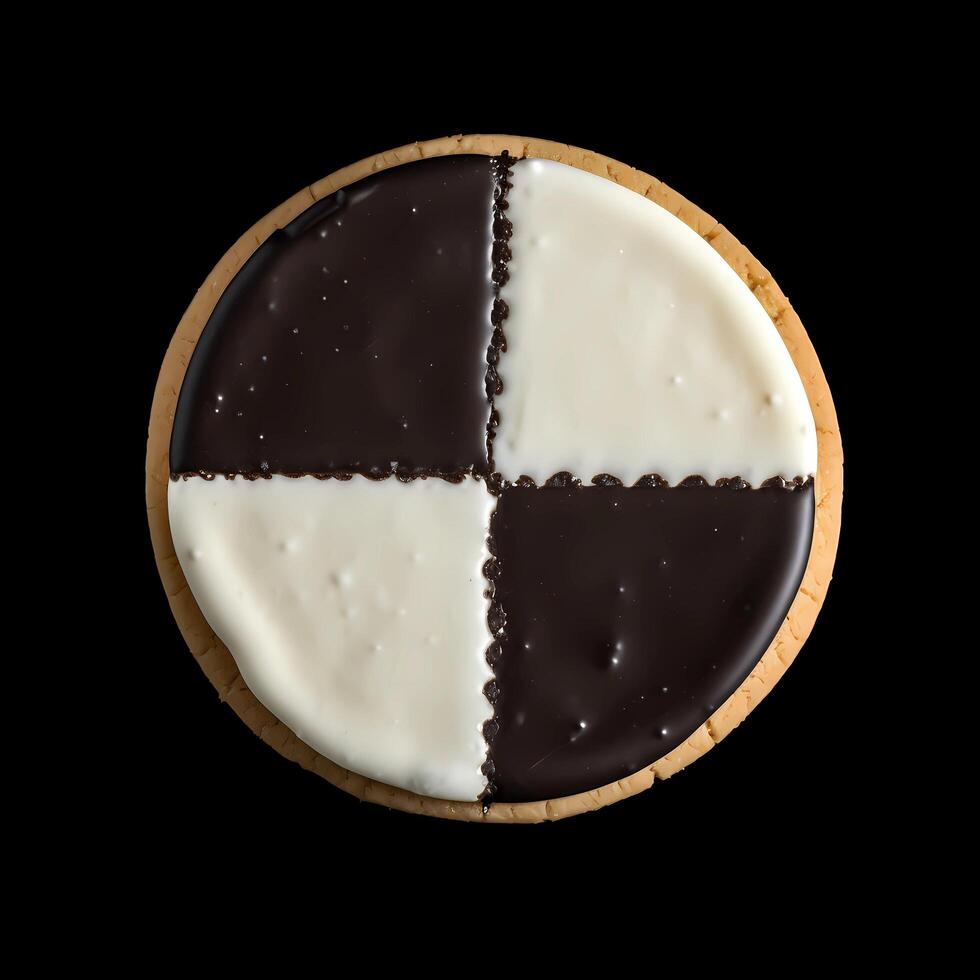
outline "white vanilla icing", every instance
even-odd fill
[[[482,690],[491,673],[484,656],[490,640],[482,565],[487,558],[486,539],[494,498],[473,478],[454,485],[439,479],[376,482],[360,477],[345,481],[276,477],[251,481],[218,477],[209,482],[198,477],[169,483],[169,520],[177,555],[194,596],[213,630],[226,643],[253,695],[309,745],[342,766],[372,778],[419,793],[447,799],[476,800],[485,788],[483,723],[493,712]]]
[[[630,484],[644,474],[657,473],[674,484],[693,474],[710,480],[738,475],[755,486],[770,477],[812,476],[816,466],[816,432],[802,382],[773,323],[749,289],[706,241],[667,211],[638,194],[599,177],[559,163],[531,159],[514,164],[507,214],[513,224],[509,281],[500,294],[510,308],[504,327],[508,346],[498,365],[504,391],[494,400],[500,416],[494,445],[495,469],[512,481],[524,473],[539,482],[564,469],[586,481],[607,472]]]

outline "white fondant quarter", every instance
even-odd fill
[[[212,628],[230,650],[246,683],[257,699],[314,749],[352,771],[417,793],[452,800],[476,800],[485,789],[483,723],[493,712],[482,690],[491,673],[484,657],[489,640],[483,564],[487,558],[486,535],[494,499],[475,478],[454,485],[439,479],[376,482],[359,476],[347,481],[282,477],[252,481],[220,478],[171,481],[168,493],[169,518],[176,552],[194,597]]]
[[[654,472],[675,484],[694,474],[709,480],[739,476],[756,486],[770,477],[812,476],[817,460],[815,427],[801,379],[769,316],[727,263],[700,236],[667,211],[633,191],[573,167],[551,161],[527,160],[514,164],[508,214],[513,224],[508,281],[501,294],[510,309],[504,327],[508,343],[499,368],[504,390],[495,400],[500,419],[494,444],[495,469],[510,481],[526,474],[540,483],[558,471],[568,471],[585,480],[606,472],[628,483]]]

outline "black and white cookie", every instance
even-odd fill
[[[426,797],[490,807],[570,797],[627,779],[683,745],[723,706],[761,661],[796,600],[814,541],[818,430],[801,374],[763,302],[703,235],[642,193],[558,159],[525,159],[478,145],[478,152],[435,155],[372,172],[332,193],[316,194],[264,239],[215,298],[186,368],[170,426],[166,506],[174,553],[202,615],[231,654],[251,695],[315,752],[355,774]]]

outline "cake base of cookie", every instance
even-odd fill
[[[530,823],[557,819],[594,810],[647,789],[693,762],[731,732],[770,691],[800,650],[812,628],[829,586],[839,537],[843,485],[841,440],[830,390],[802,322],[765,268],[718,222],[655,178],[604,156],[564,144],[500,135],[474,135],[444,138],[400,147],[346,167],[294,195],[251,228],[221,259],[188,308],[167,351],[156,386],[149,426],[146,466],[146,500],[150,532],[157,564],[172,610],[185,641],[216,690],[251,730],[279,753],[360,799],[407,812],[489,823]],[[167,514],[167,490],[170,476],[169,447],[177,398],[191,355],[220,296],[247,259],[276,229],[281,229],[317,201],[370,174],[419,159],[452,154],[501,155],[506,150],[513,158],[536,158],[557,161],[600,176],[640,194],[674,214],[707,241],[737,273],[772,319],[804,384],[816,426],[818,446],[813,540],[802,582],[784,623],[748,677],[713,715],[674,750],[625,779],[577,795],[537,802],[484,805],[432,799],[363,778],[315,752],[258,702],[245,683],[229,651],[215,635],[192,596],[175,553]]]

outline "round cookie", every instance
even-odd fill
[[[193,652],[221,694],[256,732],[283,753],[358,796],[402,809],[465,819],[528,821],[560,817],[596,807],[649,786],[656,775],[663,779],[711,747],[748,713],[790,662],[809,631],[829,581],[838,532],[841,490],[841,453],[833,407],[823,376],[800,322],[764,269],[720,226],[655,180],[607,159],[567,147],[505,137],[461,137],[402,148],[350,167],[289,200],[249,232],[222,261],[183,319],[165,361],[154,402],[147,462],[147,500],[155,551],[176,618]],[[802,584],[786,620],[757,666],[725,704],[681,746],[639,772],[600,789],[552,801],[515,804],[495,803],[486,814],[481,805],[434,800],[363,779],[316,754],[258,704],[242,681],[233,660],[207,624],[191,596],[173,551],[165,503],[170,466],[167,453],[177,395],[191,351],[224,289],[251,254],[275,229],[284,227],[312,203],[372,172],[425,157],[459,153],[497,155],[506,150],[515,158],[535,157],[559,162],[605,177],[643,195],[671,211],[708,241],[747,284],[777,326],[804,384],[817,430],[819,461],[816,476],[814,538]]]

